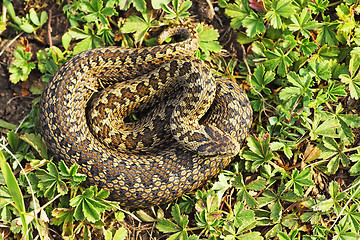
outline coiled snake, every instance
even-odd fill
[[[90,182],[110,191],[112,198],[128,206],[143,207],[167,202],[197,188],[208,179],[225,167],[240,150],[240,143],[246,138],[251,122],[252,112],[248,99],[236,83],[222,77],[213,77],[209,70],[202,61],[192,57],[199,45],[198,33],[194,29],[184,26],[177,26],[165,30],[159,37],[159,42],[178,33],[187,38],[183,41],[151,47],[139,48],[104,47],[85,51],[73,57],[60,67],[50,80],[41,97],[39,115],[44,139],[50,149],[57,158],[63,159],[69,164],[77,163]],[[138,120],[130,121],[128,115],[137,114]]]

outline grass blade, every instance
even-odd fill
[[[26,221],[25,214],[25,207],[22,193],[14,175],[2,152],[0,150],[0,168],[4,177],[7,186],[14,202],[20,214],[20,215],[22,223],[23,234],[27,234],[28,228]],[[25,239],[29,239],[29,235],[27,235]]]

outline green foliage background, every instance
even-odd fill
[[[360,218],[359,201],[360,149],[359,145],[360,47],[359,5],[355,0],[343,0],[331,2],[327,0],[269,0],[259,1],[237,0],[233,1],[219,0],[216,14],[224,21],[229,20],[238,48],[224,48],[219,41],[219,31],[191,16],[194,11],[192,1],[152,1],[147,6],[145,0],[80,0],[71,2],[57,1],[70,25],[58,46],[52,45],[36,52],[36,58],[26,46],[19,44],[14,53],[15,60],[9,70],[9,80],[13,83],[27,80],[32,70],[41,73],[43,86],[59,66],[72,56],[87,49],[115,44],[127,47],[151,46],[157,43],[153,33],[161,26],[190,22],[197,26],[201,41],[199,51],[195,54],[212,67],[214,74],[221,74],[242,84],[247,90],[254,112],[252,131],[239,155],[231,165],[203,188],[168,205],[155,207],[150,210],[136,210],[129,212],[119,207],[117,203],[107,200],[109,193],[94,186],[88,188],[84,183],[86,176],[77,172],[77,167],[53,162],[40,136],[36,97],[33,109],[25,121],[18,127],[0,120],[6,139],[1,143],[0,204],[0,224],[11,231],[11,238],[44,239],[49,236],[49,229],[55,229],[59,238],[72,239],[76,236],[85,239],[96,238],[95,232],[100,229],[103,239],[120,239],[131,238],[132,221],[156,225],[156,231],[147,234],[151,237],[165,236],[169,239],[317,239],[359,239]],[[11,1],[3,0],[5,11],[1,15],[0,32],[10,29],[17,33],[33,34],[38,39],[38,34],[49,20],[48,12],[30,0],[26,2],[31,6],[25,16],[18,16]],[[37,95],[42,92],[42,87],[32,87],[32,94]],[[8,187],[10,183],[17,186],[15,192]],[[134,13],[126,18],[126,10]],[[240,60],[234,56],[244,56]]]

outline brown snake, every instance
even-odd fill
[[[102,47],[86,51],[73,57],[60,67],[52,78],[41,96],[39,114],[43,135],[48,147],[57,158],[65,160],[67,164],[77,163],[90,182],[111,192],[111,198],[117,200],[123,205],[143,207],[167,202],[195,189],[230,163],[231,159],[240,151],[240,145],[247,135],[251,123],[252,111],[247,97],[235,82],[222,77],[214,77],[202,61],[192,57],[199,45],[198,33],[194,29],[183,26],[169,28],[158,37],[160,42],[172,35],[179,34],[187,38],[181,42],[143,48]],[[126,121],[128,115],[140,113],[138,121]]]

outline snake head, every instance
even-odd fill
[[[186,149],[190,151],[195,152],[200,156],[204,157],[213,156],[225,156],[230,157],[234,156],[239,153],[240,149],[240,143],[238,142],[228,134],[216,127],[211,125],[197,125],[192,128],[186,128],[186,129],[179,127],[172,129],[172,133],[175,139]]]

